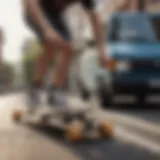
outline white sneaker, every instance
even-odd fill
[[[60,90],[55,90],[57,91],[53,91],[51,94],[50,92],[51,96],[50,94],[48,100],[50,105],[53,107],[58,108],[62,108],[60,109],[64,108],[64,109],[68,108],[68,96],[67,92]]]

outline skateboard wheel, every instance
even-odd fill
[[[82,140],[83,139],[83,135],[84,127],[83,123],[77,122],[79,123],[73,123],[68,126],[70,127],[67,127],[67,130],[65,134],[65,137],[68,141],[73,142],[77,142]]]
[[[114,132],[113,131],[113,124],[112,123],[108,123],[104,122],[105,123],[101,123],[99,126],[99,132],[101,137],[104,138],[109,138],[113,137]]]
[[[12,118],[15,122],[19,122],[21,120],[23,113],[23,111],[19,110],[15,110],[14,112],[13,110],[12,117]]]

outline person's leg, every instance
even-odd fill
[[[38,60],[36,66],[36,68],[32,82],[33,82],[33,85],[37,85],[37,86],[42,84],[43,78],[45,74],[47,68],[54,53],[54,49],[50,45],[46,44],[41,30],[34,21],[31,16],[27,15],[24,18],[26,23],[30,28],[37,36],[41,43],[42,49],[42,54],[41,54],[39,59]]]
[[[58,67],[55,72],[55,74],[53,78],[51,83],[51,87],[49,92],[48,99],[49,104],[53,106],[62,106],[60,107],[66,106],[64,107],[68,106],[67,93],[65,90],[67,86],[68,81],[68,77],[69,69],[73,55],[73,50],[69,49],[71,50],[61,50],[62,53],[61,54],[60,60],[58,66]]]
[[[73,48],[69,47],[67,48],[69,49],[64,48],[60,48],[59,53],[60,51],[60,59],[57,70],[56,70],[55,74],[52,79],[52,85],[61,88],[65,88],[67,84],[68,74],[69,69],[74,52]],[[61,16],[60,16],[55,19],[54,17],[52,20],[52,22],[54,27],[65,40],[69,43],[70,43],[71,39],[71,37],[67,24],[66,24]]]
[[[55,53],[53,49],[51,49],[48,45],[44,45],[44,47],[41,55],[37,63],[36,69],[34,75],[31,88],[30,93],[30,98],[31,104],[39,104],[40,102],[40,95],[39,97],[40,90],[42,86],[43,80],[46,73],[49,65],[51,61],[52,60]]]
[[[66,92],[65,90],[68,84],[68,75],[70,66],[74,52],[73,48],[69,47],[67,49],[65,48],[60,48],[59,51],[61,55],[60,56],[59,62],[54,75],[52,79],[51,86],[51,92],[49,92],[49,103],[54,106],[55,106],[56,103],[56,106],[65,106],[67,105],[67,101],[68,97]],[[68,29],[66,25],[61,18],[59,19],[53,20],[54,22],[54,24],[53,24],[56,29],[63,38],[70,43],[70,34]],[[55,102],[56,101],[58,102]]]
[[[51,62],[55,53],[55,50],[49,46],[47,45],[43,45],[43,49],[42,53],[43,52],[39,59],[37,64],[35,73],[34,78],[33,80],[35,84],[40,85],[41,85],[44,77],[46,73],[48,66]]]
[[[42,48],[43,48],[42,53],[39,59],[38,59],[36,68],[33,79],[32,78],[32,83],[29,89],[29,99],[31,103],[31,104],[35,104],[40,103],[39,90],[41,88],[44,76],[45,76],[47,69],[49,65],[49,64],[53,58],[53,54],[54,55],[56,50],[54,50],[53,46],[48,45],[45,43],[41,29],[40,29],[29,15],[26,15],[25,18],[26,25],[28,25],[31,29],[37,36],[38,38],[41,42]]]
[[[67,86],[68,80],[69,70],[72,59],[74,53],[75,52],[71,49],[67,50],[61,50],[61,55],[60,59],[61,58],[59,62],[58,67],[56,71],[55,76],[52,80],[53,87],[54,86],[56,86],[60,88],[65,88]]]

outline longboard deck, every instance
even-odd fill
[[[42,118],[47,117],[46,125],[50,125],[54,127],[63,131],[70,134],[70,136],[69,140],[73,141],[77,139],[77,135],[80,136],[78,139],[83,135],[83,131],[81,130],[81,126],[86,126],[88,119],[92,124],[96,122],[97,123],[96,127],[92,127],[99,133],[100,133],[100,137],[110,137],[112,136],[113,128],[111,124],[105,121],[101,122],[97,119],[97,109],[98,109],[94,104],[83,102],[75,98],[73,99],[72,100],[71,107],[67,108],[64,107],[62,108],[48,106],[47,104],[43,103],[39,106],[32,106],[32,107],[27,104],[26,106],[26,110],[24,112],[16,109],[12,115],[13,121],[17,122],[21,121],[21,119],[27,120],[29,123],[33,123],[44,124]],[[81,113],[85,115],[86,120],[78,119],[71,120],[69,123],[65,123],[64,118],[64,116],[68,115],[72,117],[77,118],[77,114],[78,114]],[[30,108],[31,109],[35,110],[33,112],[29,112]],[[74,123],[75,121],[79,122],[75,124]],[[35,119],[37,120],[35,122],[34,118]],[[75,135],[76,133],[76,137],[74,137]],[[86,132],[86,127],[85,130]]]
[[[100,138],[98,137],[107,138],[111,138],[113,135],[113,127],[111,123],[106,122],[102,122],[98,123],[95,127],[92,127],[92,128],[88,130],[89,129],[84,128],[82,132],[81,128],[80,130],[81,126],[86,126],[86,122],[82,120],[77,120],[79,121],[72,120],[72,121],[68,123],[64,123],[63,118],[63,115],[61,115],[62,117],[49,117],[47,123],[45,123],[38,121],[38,124],[42,125],[44,124],[48,126],[49,125],[50,127],[50,125],[56,129],[63,131],[65,138],[69,140],[70,141],[82,140],[82,136],[84,139],[86,136],[87,140],[89,138]],[[29,116],[34,117],[33,115],[29,115],[26,117],[27,114],[24,114],[26,113],[19,111],[21,110],[17,110],[13,113],[12,117],[15,122],[17,122],[21,121],[22,117],[24,118],[25,117],[27,118],[27,123],[32,124],[37,124],[36,122],[31,120]],[[70,139],[66,138],[66,134],[70,133]],[[77,140],[77,137],[74,137],[75,135],[75,134],[79,136]],[[92,125],[95,121],[91,121]],[[48,117],[48,114],[44,114],[45,116],[47,115]],[[38,117],[40,118],[44,117],[42,116]],[[74,123],[74,122],[78,122],[79,123]],[[77,131],[78,128],[78,133]],[[28,121],[29,119],[29,123]],[[76,130],[76,134],[75,132]]]

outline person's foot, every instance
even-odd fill
[[[67,94],[64,90],[60,89],[56,89],[52,88],[48,93],[48,102],[50,106],[60,108],[66,108],[68,105],[68,98]]]

